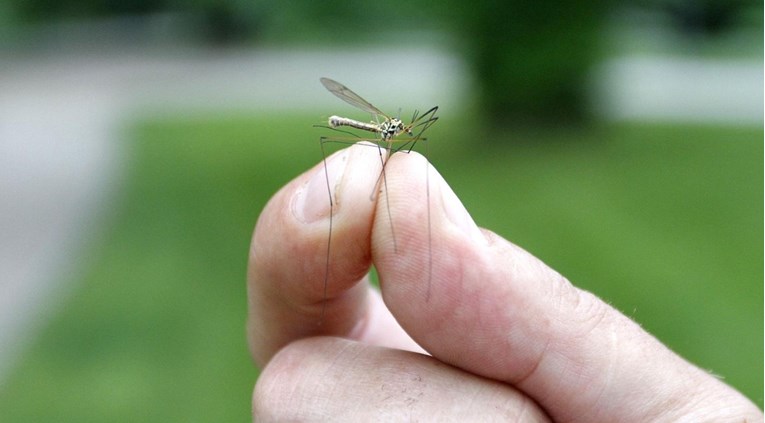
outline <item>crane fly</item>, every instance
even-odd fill
[[[395,252],[397,250],[397,244],[387,197],[387,184],[385,172],[386,164],[391,155],[399,151],[410,152],[418,141],[427,141],[421,135],[439,119],[436,115],[439,106],[433,107],[424,113],[420,114],[415,111],[409,123],[405,124],[399,117],[390,117],[357,94],[345,86],[331,79],[322,77],[320,81],[329,92],[349,104],[370,114],[374,121],[366,122],[335,115],[329,117],[327,128],[353,136],[353,142],[364,141],[369,141],[376,145],[380,154],[381,170],[369,199],[373,200],[381,180],[386,197],[386,207],[388,218],[391,223],[391,233]],[[322,137],[321,142],[322,153],[325,164],[325,175],[329,197],[330,209],[329,234],[327,240],[326,266],[324,280],[324,301],[321,314],[323,319],[326,302],[330,265],[330,255],[334,205],[326,164],[325,143],[333,141],[349,143],[349,139]],[[428,206],[428,247],[430,256],[429,260],[427,298],[430,294],[430,281],[432,266],[429,187],[426,188]],[[362,137],[352,132],[339,129],[341,126],[369,132],[375,135],[372,139]],[[428,185],[427,172],[426,173],[426,185]],[[394,148],[394,143],[399,145]]]

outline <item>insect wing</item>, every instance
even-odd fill
[[[369,113],[387,118],[386,115],[374,106],[345,86],[329,78],[320,78],[321,82],[327,90],[342,100],[360,109]]]

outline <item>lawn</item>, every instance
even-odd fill
[[[136,123],[126,137],[129,156],[122,185],[90,250],[86,251],[72,292],[24,358],[0,394],[2,421],[102,422],[107,421],[248,421],[251,390],[258,373],[249,360],[244,336],[246,259],[252,227],[265,202],[280,186],[321,159],[315,115],[219,116],[203,120],[167,120]],[[429,158],[448,180],[481,226],[488,227],[537,255],[576,284],[597,294],[630,316],[684,357],[724,379],[763,406],[763,130],[710,126],[614,125],[564,130],[523,130],[511,134],[475,135],[467,120],[446,117],[430,130]]]

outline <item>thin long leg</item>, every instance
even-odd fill
[[[394,253],[398,253],[397,244],[397,240],[394,228],[390,206],[387,184],[387,180],[385,168],[387,163],[387,159],[389,159],[393,152],[392,147],[392,142],[388,140],[387,151],[388,151],[386,160],[381,171],[383,176],[383,182],[385,198],[386,209],[390,225],[391,235],[393,243],[394,249]]]
[[[334,202],[329,180],[326,157],[324,146],[324,139],[322,136],[320,143],[323,159],[325,177],[328,193],[330,207],[329,220],[329,231],[327,239],[325,271],[323,286],[322,308],[318,325],[322,325],[325,313],[327,300],[329,274],[330,272],[330,263],[331,241],[333,228],[334,206]]]
[[[378,141],[378,149],[381,162],[381,171],[374,189],[370,197],[372,201],[378,190],[380,179],[382,179],[383,191],[385,199],[386,210],[390,224],[391,232],[394,248],[394,252],[397,253],[397,241],[396,237],[390,209],[389,199],[387,185],[386,167],[387,161],[393,153],[392,147],[392,142],[388,141],[387,147],[383,148]],[[383,149],[387,152],[385,156],[383,156]]]
[[[415,138],[411,143],[407,149],[406,148],[407,153],[410,153],[414,148],[414,147],[419,139]],[[427,155],[427,145],[426,148],[426,159],[428,158]],[[426,141],[426,139],[421,139],[422,141]]]
[[[433,260],[432,241],[431,206],[430,200],[429,169],[429,142],[424,142],[425,146],[426,166],[426,194],[427,214],[428,236],[428,275],[426,297],[426,302],[428,302],[430,297],[431,291]]]
[[[374,201],[377,197],[380,183],[380,181],[385,179],[385,173],[384,171],[388,156],[391,152],[389,150],[386,155],[383,155],[383,150],[386,150],[381,145],[379,141],[374,144],[376,144],[381,165],[381,171],[375,183],[374,188],[370,194],[370,201]]]

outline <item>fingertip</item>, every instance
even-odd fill
[[[483,233],[463,204],[449,185],[445,180],[434,168],[430,168],[428,173],[431,185],[436,192],[435,198],[440,202],[440,209],[434,206],[433,212],[442,216],[444,221],[450,223],[455,229],[463,234],[469,241],[474,242],[480,245],[486,245],[487,241]]]
[[[373,257],[380,276],[381,286],[385,302],[406,330],[427,349],[428,341],[421,336],[439,338],[441,321],[467,300],[462,295],[463,286],[458,283],[465,276],[483,268],[480,264],[484,259],[487,240],[450,186],[425,157],[411,151],[411,154],[394,154],[386,165],[387,193],[378,203],[373,234]],[[389,201],[389,212],[385,207]]]
[[[277,350],[291,340],[317,334],[348,335],[369,310],[368,292],[371,288],[365,277],[371,264],[370,240],[375,204],[370,198],[378,174],[381,161],[378,149],[367,146],[352,146],[326,159],[326,171],[324,161],[289,183],[270,200],[258,219],[250,250],[248,275],[249,333],[252,355],[258,363],[266,363]],[[330,190],[334,201],[330,206]]]
[[[380,161],[373,149],[353,146],[335,153],[289,183],[273,196],[260,215],[254,231],[250,254],[251,280],[273,285],[282,295],[298,302],[315,303],[323,299],[323,280],[328,270],[331,274],[328,279],[346,281],[338,284],[337,290],[341,291],[348,288],[347,280],[353,279],[353,284],[364,276],[369,266],[369,241],[374,205],[369,199],[369,193],[374,185],[375,174],[367,169]]]
[[[432,241],[436,238],[449,238],[449,243],[474,243],[478,246],[487,245],[487,240],[483,233],[451,187],[427,158],[413,151],[406,154],[401,153],[392,155],[385,168],[385,184],[382,188],[385,201],[379,201],[376,213],[375,228],[379,246],[389,245],[395,253],[399,251],[399,240],[403,255],[409,255],[413,252],[431,253]],[[393,226],[392,230],[384,226]]]
[[[312,175],[292,194],[291,208],[296,218],[305,223],[312,223],[330,218],[331,209],[334,202],[332,196],[336,189],[337,184],[342,180],[349,154],[349,149],[344,149],[334,154],[325,160],[312,170]]]

